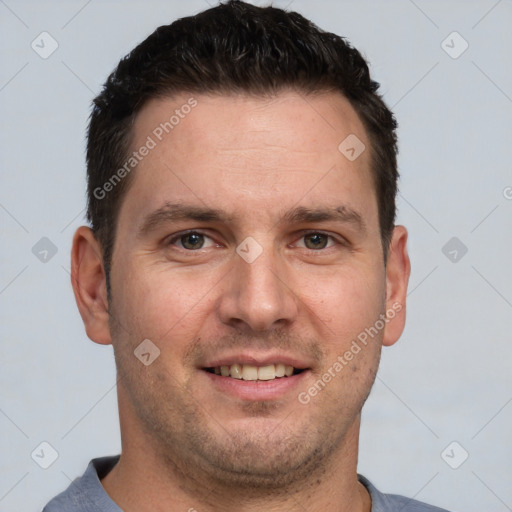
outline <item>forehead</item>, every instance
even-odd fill
[[[184,93],[173,97],[150,100],[139,112],[134,125],[132,151],[140,154],[130,187],[121,209],[132,213],[131,221],[168,202],[185,202],[218,208],[220,202],[228,213],[252,209],[254,218],[273,214],[287,206],[337,206],[343,202],[354,208],[371,210],[375,205],[375,194],[370,171],[370,145],[362,123],[350,103],[339,93],[307,95],[287,90],[269,98],[240,95],[197,95]],[[150,147],[149,151],[141,151],[144,146]]]

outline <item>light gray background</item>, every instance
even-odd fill
[[[511,0],[449,1],[363,1],[295,0],[289,5],[325,28],[345,36],[365,54],[388,102],[400,121],[400,171],[399,221],[409,227],[412,270],[406,330],[399,344],[384,350],[380,373],[363,414],[359,470],[383,491],[403,494],[460,512],[512,511],[512,379],[511,362],[512,274],[510,266],[512,220],[512,173],[510,150],[512,139],[512,4]],[[2,134],[0,154],[0,215],[3,249],[0,253],[1,397],[0,512],[40,510],[44,503],[83,472],[90,458],[120,452],[112,350],[88,341],[73,299],[69,277],[69,252],[74,229],[84,222],[85,193],[84,136],[91,101],[119,59],[159,25],[207,8],[206,0],[174,1],[0,1],[0,95]],[[58,459],[46,470],[36,464],[30,454],[45,440],[58,451]],[[41,31],[48,31],[60,47],[44,60],[30,46]],[[468,50],[453,60],[440,45],[455,30],[470,44]],[[42,237],[48,237],[59,251],[44,264],[31,251]],[[441,250],[454,235],[469,249],[454,263]],[[447,457],[440,454],[453,440],[460,444]],[[457,470],[449,467],[461,461],[464,449],[470,456]],[[445,43],[460,51],[461,40],[451,39]],[[275,1],[276,6],[287,6],[291,1]]]

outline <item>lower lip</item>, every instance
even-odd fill
[[[305,370],[298,374],[287,377],[276,378],[272,380],[264,381],[250,381],[221,376],[202,370],[201,370],[207,377],[215,388],[222,392],[227,393],[246,401],[269,401],[283,398],[286,394],[299,387],[306,377],[310,370]]]

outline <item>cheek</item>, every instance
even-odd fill
[[[337,271],[332,269],[329,275],[317,276],[314,280],[315,286],[311,286],[311,281],[309,277],[309,284],[297,282],[296,287],[302,292],[298,294],[313,314],[312,318],[317,317],[319,327],[324,334],[324,340],[331,340],[334,349],[340,350],[344,345],[348,344],[367,328],[373,325],[385,308],[385,283],[383,271],[377,268],[373,269],[367,268],[359,271],[354,267]]]
[[[178,332],[180,333],[179,339],[192,339],[199,327],[197,318],[209,303],[209,292],[214,286],[215,280],[210,281],[205,274],[201,277],[190,272],[184,273],[169,269],[151,267],[145,268],[141,266],[136,269],[134,264],[124,275],[117,289],[112,292],[121,299],[122,303],[117,305],[116,310],[129,328],[132,337],[153,339],[157,343],[163,343]]]

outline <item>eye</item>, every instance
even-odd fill
[[[335,243],[332,236],[319,232],[312,232],[304,235],[301,240],[305,241],[304,242],[304,247],[308,249],[315,250],[319,250],[327,248],[330,242],[333,246]]]
[[[214,245],[213,241],[207,236],[203,234],[198,232],[193,231],[176,236],[169,241],[169,245],[177,245],[182,248],[193,251],[205,248]]]

